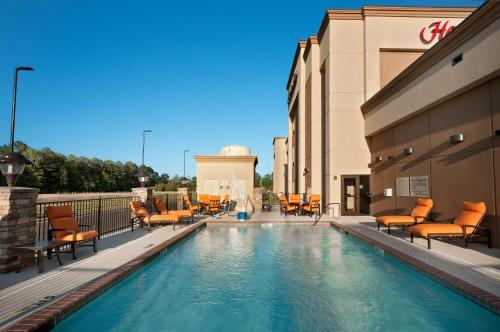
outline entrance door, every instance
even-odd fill
[[[368,215],[370,212],[370,198],[369,175],[345,175],[341,177],[342,183],[341,193],[342,197],[341,204],[341,209],[342,215]]]

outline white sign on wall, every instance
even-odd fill
[[[413,197],[429,197],[429,195],[428,176],[414,176],[409,178],[410,182],[410,196]]]
[[[396,195],[399,196],[403,196],[407,197],[410,196],[410,181],[409,177],[399,177],[397,178],[396,179]]]

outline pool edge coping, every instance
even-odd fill
[[[52,329],[63,320],[75,312],[142,267],[150,262],[157,257],[166,249],[194,233],[207,224],[204,220],[200,220],[198,225],[194,224],[191,228],[168,239],[129,261],[110,271],[88,282],[65,294],[59,299],[21,318],[10,325],[1,328],[1,331],[16,332],[48,331]]]
[[[340,224],[331,220],[330,225],[342,230],[367,243],[382,250],[390,256],[406,265],[425,276],[435,281],[496,315],[500,316],[500,297],[493,294],[472,284],[411,256],[400,251],[384,243],[369,237],[353,229],[346,225]]]

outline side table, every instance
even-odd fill
[[[33,243],[21,246],[15,247],[14,249],[20,252],[25,251],[30,251],[37,254],[37,261],[39,268],[39,273],[42,273],[44,270],[44,260],[43,255],[45,251],[55,249],[56,257],[59,264],[63,266],[60,256],[60,247],[64,245],[69,244],[70,242],[58,240],[53,240],[49,241],[37,241]],[[24,266],[22,254],[19,254],[19,267],[16,273],[20,271]]]

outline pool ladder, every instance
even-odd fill
[[[314,222],[313,225],[316,225],[319,221],[321,218],[326,212],[331,210],[335,215],[335,211],[334,207],[337,206],[338,206],[338,210],[340,215],[340,203],[335,202],[331,202],[327,204],[321,212],[322,213],[317,214]],[[335,216],[334,217],[335,219]]]

